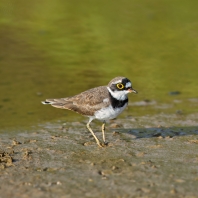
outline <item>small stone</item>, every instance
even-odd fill
[[[180,183],[184,183],[185,181],[186,180],[179,179],[175,179],[175,182]]]
[[[120,132],[118,132],[114,131],[113,134],[115,136],[120,134]]]
[[[93,142],[86,142],[82,145],[87,146],[93,145]]]
[[[92,162],[93,163],[90,163],[91,166],[95,166],[96,164]]]
[[[176,189],[171,189],[173,190],[170,190],[171,195],[172,194],[176,194],[177,193]]]
[[[0,169],[5,169],[7,167],[3,164],[1,164],[0,167]]]
[[[161,136],[161,133],[159,132],[157,132],[153,134],[153,137],[157,137]]]
[[[135,155],[138,157],[142,157],[146,154],[144,152],[140,152]]]
[[[110,128],[121,128],[123,126],[121,124],[113,123],[110,125]]]
[[[182,93],[179,91],[171,91],[170,90],[169,95],[178,95]]]
[[[162,145],[158,145],[160,144],[156,145],[152,145],[148,147],[150,148],[155,149],[162,147]]]
[[[18,141],[15,139],[14,139],[12,143],[12,145],[17,145],[22,144],[22,143]]]
[[[34,143],[38,141],[34,139],[32,139],[28,141],[31,143]]]
[[[112,166],[112,170],[116,170],[120,168],[116,166]]]
[[[150,189],[146,188],[141,188],[141,190],[145,193],[149,193],[150,191]]]
[[[193,143],[198,144],[198,140],[189,140],[190,143]]]

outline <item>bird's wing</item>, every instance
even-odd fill
[[[94,112],[102,108],[104,108],[110,105],[109,94],[109,93],[106,86],[101,86],[86,91],[74,96],[66,98],[56,99],[47,99],[45,102],[45,104],[50,104],[55,107],[57,108],[68,109],[74,111],[83,115],[92,116],[94,115]]]

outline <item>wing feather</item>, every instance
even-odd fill
[[[106,107],[110,105],[109,94],[109,93],[106,86],[101,86],[86,91],[74,96],[66,98],[54,99],[47,99],[45,102],[45,104],[50,104],[54,107],[59,108],[66,109],[74,111],[83,115],[92,116],[94,115],[94,112],[102,108]]]

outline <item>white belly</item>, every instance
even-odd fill
[[[96,112],[95,113],[95,119],[102,120],[108,120],[116,118],[126,107],[127,106],[127,102],[123,107],[119,108],[113,109],[111,105],[109,107],[103,108],[100,110]]]

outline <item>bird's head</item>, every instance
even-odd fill
[[[124,77],[117,77],[113,79],[112,79],[109,83],[107,87],[107,88],[112,96],[118,100],[125,100],[127,97],[128,93],[135,93],[137,94],[138,92],[132,88],[132,84],[130,80],[128,78]]]

